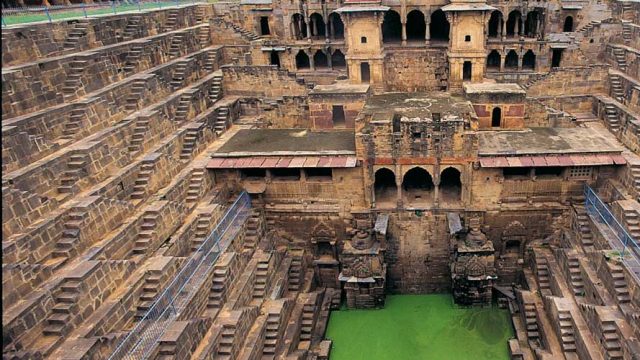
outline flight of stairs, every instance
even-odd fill
[[[260,299],[264,298],[266,292],[268,271],[269,267],[269,259],[265,260],[258,261],[254,283],[252,297],[255,299]]]
[[[181,33],[178,33],[173,35],[168,53],[169,57],[171,58],[175,58],[180,56],[181,54],[181,45],[183,41],[185,35]]]
[[[595,26],[601,23],[601,21],[594,20],[590,22],[583,27],[576,31],[578,33],[585,34]]]
[[[151,270],[146,274],[143,286],[143,291],[140,296],[138,304],[136,307],[136,314],[135,316],[137,320],[141,320],[146,314],[153,304],[154,301],[159,292],[159,289],[162,277],[162,271],[153,269],[155,270]]]
[[[539,289],[541,292],[547,290],[545,291],[550,291],[549,276],[548,264],[546,258],[542,257],[536,257],[535,261],[536,271]]]
[[[627,228],[629,235],[636,241],[640,240],[640,225],[638,217],[638,212],[635,210],[628,209],[624,211],[624,222]]]
[[[141,21],[143,16],[136,15],[132,15],[128,17],[128,21],[126,25],[122,35],[123,41],[129,41],[134,39],[139,30],[141,26],[140,20]]]
[[[211,102],[214,103],[222,97],[222,82],[223,78],[222,75],[218,75],[213,78],[211,86],[209,89],[208,95]]]
[[[176,90],[182,87],[184,83],[186,72],[188,65],[188,61],[185,60],[178,63],[175,68],[170,84],[173,90]]]
[[[129,152],[134,153],[138,152],[142,149],[142,145],[144,141],[148,128],[149,122],[148,118],[144,117],[138,117],[136,122],[130,143],[128,147]]]
[[[627,286],[627,282],[624,275],[623,269],[619,266],[614,265],[610,265],[610,269],[613,282],[613,286],[614,294],[619,304],[624,304],[629,303],[631,299],[628,287]]]
[[[187,195],[185,200],[188,205],[192,205],[197,203],[200,195],[205,174],[205,169],[199,168],[194,170],[191,174],[189,182],[189,187],[187,191]]]
[[[71,50],[75,49],[79,41],[82,37],[86,36],[88,27],[90,24],[88,20],[79,20],[68,33],[63,45],[64,50]]]
[[[536,312],[536,308],[534,303],[524,303],[524,311],[528,340],[534,342],[538,341],[540,337]]]
[[[535,74],[528,77],[526,83],[525,81],[522,85],[523,88],[527,89],[534,85],[534,84],[547,78],[551,73],[545,73],[541,74]]]
[[[62,138],[71,139],[81,130],[83,121],[86,115],[86,112],[84,108],[75,108],[70,113],[69,120],[64,124],[63,134]]]
[[[620,123],[618,115],[617,109],[614,105],[609,103],[605,103],[604,107],[605,113],[605,119],[607,122],[608,127],[609,127],[612,132],[618,132],[620,128]]]
[[[613,47],[613,54],[617,64],[620,71],[625,72],[627,67],[625,51],[623,48],[615,47]]]
[[[611,87],[611,96],[617,101],[621,103],[625,102],[624,90],[623,89],[621,80],[620,76],[616,74],[610,73],[609,76]]]
[[[210,34],[210,29],[208,25],[207,26],[203,26],[199,28],[198,29],[198,40],[202,48],[210,47],[211,43]]]
[[[214,129],[216,133],[216,135],[220,136],[227,128],[227,124],[229,116],[229,108],[227,107],[221,107],[217,109],[217,117],[214,125]]]
[[[75,184],[81,177],[85,167],[89,163],[88,159],[88,155],[84,154],[71,154],[70,161],[67,165],[68,170],[64,171],[63,176],[60,181],[60,186],[58,186],[58,192],[62,194],[63,193],[73,193],[76,188]]]
[[[302,284],[302,279],[303,271],[302,267],[303,255],[303,251],[299,250],[293,251],[291,255],[292,259],[291,265],[288,271],[288,291],[299,291]]]
[[[280,321],[280,314],[276,313],[269,313],[266,320],[266,327],[264,344],[263,349],[263,355],[275,356],[278,341]]]
[[[204,22],[205,20],[206,15],[206,11],[204,7],[202,6],[198,6],[195,13],[196,23],[198,23],[199,24]]]
[[[634,12],[633,7],[630,1],[619,1],[622,7],[622,19],[628,21],[633,21],[634,19]]]
[[[182,122],[186,120],[188,116],[191,103],[191,94],[186,93],[181,96],[175,112],[173,121],[177,122]]]
[[[223,303],[226,298],[228,289],[227,288],[227,275],[229,270],[225,268],[215,268],[211,287],[208,298],[207,307],[209,309],[218,309],[222,307]]]
[[[636,192],[636,200],[640,202],[640,164],[630,164],[630,169],[632,185]]]
[[[43,330],[43,334],[46,336],[64,336],[71,330],[72,324],[72,316],[78,309],[77,303],[81,290],[81,283],[79,280],[69,279],[65,279],[57,295],[55,295],[55,304],[52,309],[52,313],[46,320],[46,324]]]
[[[606,352],[607,359],[612,360],[619,360],[623,359],[623,353],[621,347],[620,338],[617,332],[615,323],[610,320],[603,321],[601,326],[604,340],[602,344]]]
[[[575,296],[584,296],[584,284],[580,268],[580,264],[578,259],[574,257],[568,257],[568,266],[570,274],[570,278],[569,281],[572,288]]]
[[[138,109],[138,103],[142,98],[144,92],[146,88],[146,81],[143,79],[135,79],[131,87],[131,91],[129,95],[126,100],[125,110],[130,111],[134,111]]]
[[[215,64],[217,63],[217,58],[216,51],[214,50],[210,50],[208,51],[207,52],[207,57],[204,64],[203,65],[204,69],[208,71],[214,71]]]
[[[177,9],[168,10],[167,19],[163,27],[164,32],[167,32],[175,30],[177,23],[178,11]]]
[[[57,241],[54,249],[52,253],[52,257],[57,258],[63,257],[66,258],[70,258],[78,252],[75,249],[80,237],[80,233],[83,223],[84,217],[84,213],[76,212],[71,212],[67,217],[67,219],[64,224],[64,229],[61,238]]]
[[[300,335],[300,341],[310,341],[313,330],[315,323],[315,301],[308,301],[304,304],[303,308],[301,324]]]
[[[130,75],[134,73],[137,67],[137,65],[143,53],[143,44],[133,44],[131,48],[127,54],[125,62],[123,69],[126,74]]]
[[[573,206],[576,213],[575,218],[575,226],[577,231],[580,235],[579,236],[583,248],[588,249],[594,246],[593,240],[593,236],[590,229],[588,215],[584,206],[575,204]]]
[[[256,209],[252,209],[251,214],[247,222],[244,240],[243,245],[244,249],[248,249],[252,250],[256,248],[261,236],[261,226],[262,224],[260,214]]]
[[[140,226],[137,239],[136,240],[132,252],[135,256],[135,254],[143,254],[147,252],[149,246],[155,235],[155,229],[157,225],[157,220],[159,215],[157,211],[150,210],[145,212],[142,219],[142,223]]]
[[[563,310],[565,311],[558,311],[558,318],[560,329],[561,344],[563,351],[568,352],[575,352],[576,350],[574,331],[571,315],[569,311]]]
[[[252,41],[260,39],[260,36],[237,25],[233,23],[227,23],[234,31],[240,34],[244,38],[249,41]]]
[[[138,200],[143,199],[146,195],[146,189],[152,173],[155,166],[155,162],[144,161],[141,165],[140,171],[134,185],[133,191],[130,197],[133,200]]]
[[[622,30],[622,34],[623,40],[625,45],[630,45],[632,40],[633,40],[633,33],[630,22],[623,21],[622,25],[623,29]]]
[[[234,341],[236,329],[236,326],[232,324],[224,324],[223,327],[218,345],[217,356],[214,357],[217,359],[231,359],[233,356]]]
[[[196,227],[194,236],[191,245],[191,251],[196,251],[202,244],[206,239],[209,234],[211,227],[211,216],[199,216],[196,223]]]
[[[77,90],[83,86],[81,79],[84,72],[87,61],[83,60],[75,60],[70,63],[70,68],[66,78],[63,84],[62,91],[63,95],[65,99],[74,95],[75,95]]]

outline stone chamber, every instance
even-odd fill
[[[459,306],[481,306],[495,302],[508,309],[515,336],[504,344],[512,359],[640,359],[640,157],[640,2],[602,0],[540,1],[245,0],[179,6],[144,12],[5,27],[2,31],[2,284],[3,359],[190,359],[329,359],[332,343],[324,334],[330,311],[339,308],[381,308],[388,294],[451,293]]]

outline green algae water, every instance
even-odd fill
[[[507,340],[513,337],[512,328],[508,311],[496,307],[478,308],[460,308],[453,304],[451,295],[445,294],[435,295],[405,295],[387,296],[384,310],[349,310],[333,311],[330,316],[326,337],[333,341],[330,360],[371,360],[404,359],[447,360],[494,360],[509,359],[507,344]]]

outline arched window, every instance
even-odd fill
[[[338,49],[339,50],[334,51],[331,58],[332,60],[332,66],[333,68],[342,69],[346,68],[346,62],[344,54]]]
[[[329,15],[329,24],[330,28],[329,29],[330,37],[333,39],[344,39],[344,25],[341,19],[340,15],[334,12]]]
[[[306,23],[303,16],[298,13],[292,15],[291,21],[292,33],[295,39],[298,40],[303,39],[307,37],[307,28]]]
[[[327,68],[328,66],[328,61],[327,56],[323,51],[319,50],[314,54],[314,64],[315,68]]]
[[[491,15],[489,20],[488,31],[488,37],[493,38],[495,38],[501,36],[502,32],[502,28],[503,16],[501,12],[497,10],[496,10],[491,13]]]
[[[306,69],[310,68],[310,63],[308,55],[302,50],[299,50],[295,57],[296,61],[296,68],[299,69]]]
[[[450,167],[441,172],[439,189],[440,199],[445,202],[453,202],[461,200],[461,192],[462,188],[461,179],[461,175],[460,171],[454,168]]]
[[[535,69],[535,65],[536,57],[532,50],[529,50],[524,54],[523,59],[522,69],[534,70]]]
[[[395,175],[392,171],[386,168],[381,168],[375,172],[374,192],[375,194],[376,202],[395,201],[397,194],[397,188],[396,184]]]
[[[500,127],[501,125],[502,116],[501,113],[501,109],[500,107],[495,107],[492,111],[491,127]]]
[[[426,201],[431,199],[431,193],[434,189],[434,185],[432,177],[427,171],[419,167],[415,167],[410,170],[404,175],[402,184],[403,194],[404,196],[409,202],[414,201]]]
[[[388,10],[385,14],[382,26],[383,42],[397,42],[401,40],[402,32],[402,27],[400,15],[396,12],[392,10]]]
[[[573,17],[571,16],[567,16],[565,19],[563,28],[563,32],[572,32],[573,30]]]
[[[441,10],[437,10],[431,14],[430,21],[430,32],[431,40],[436,41],[448,41],[449,37],[450,25],[446,18],[445,13]]]
[[[515,50],[510,50],[507,54],[506,58],[505,59],[505,68],[516,69],[517,69],[518,65],[518,56]]]
[[[321,38],[325,37],[325,24],[322,15],[321,15],[317,13],[314,13],[310,16],[311,34],[312,37]]]
[[[500,63],[501,59],[500,55],[497,50],[492,50],[489,54],[487,58],[487,69],[489,70],[498,71],[500,67]]]
[[[525,23],[525,35],[529,37],[536,37],[538,33],[538,24],[540,17],[539,12],[534,10],[535,11],[530,11],[527,15],[527,17]]]
[[[426,33],[426,24],[424,14],[418,10],[414,10],[408,13],[407,18],[406,31],[408,40],[413,40],[424,41]]]
[[[522,16],[520,12],[516,10],[510,12],[508,18],[506,28],[507,26],[507,36],[512,36],[521,35],[521,30]]]

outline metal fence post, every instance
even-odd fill
[[[5,20],[3,16],[2,18],[1,16],[2,26],[5,26],[6,28],[7,25]]]
[[[115,0],[113,0],[112,3],[112,8],[115,15],[116,13],[116,9]]]
[[[157,4],[158,2],[159,9],[162,9],[162,2],[160,0],[156,0]]]
[[[51,24],[52,20],[52,19],[48,9],[49,8],[45,6],[44,9],[48,19]]]
[[[141,5],[140,0],[137,0],[137,3],[139,12],[141,12]]]
[[[85,18],[89,18],[88,17],[86,9],[86,5],[83,1],[82,3],[82,7],[83,13]]]

